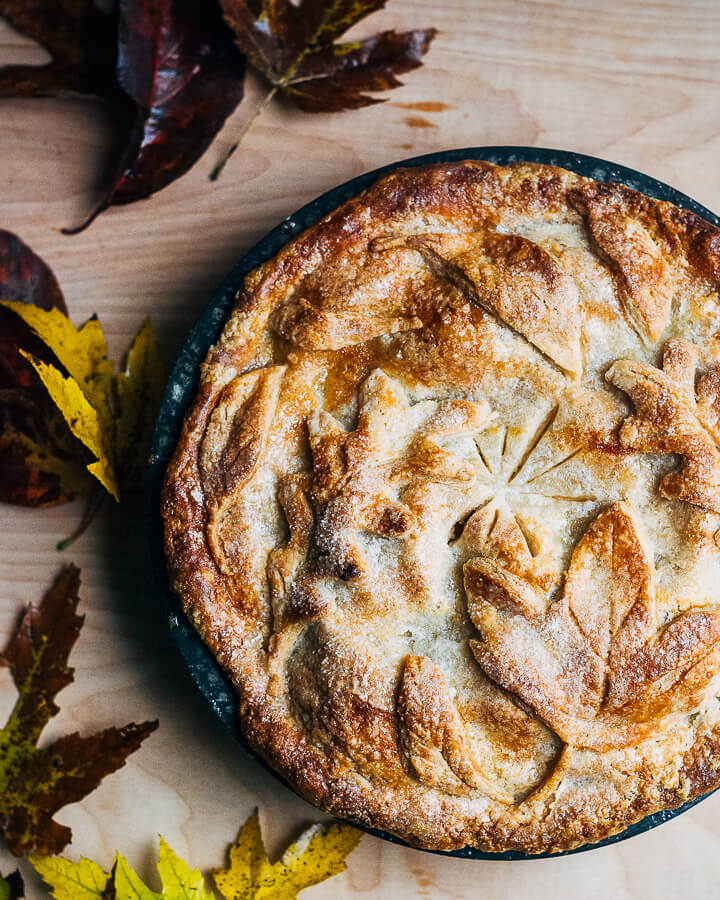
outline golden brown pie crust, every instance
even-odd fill
[[[491,851],[560,851],[597,841],[660,809],[676,807],[720,783],[720,231],[693,214],[615,184],[598,183],[553,167],[522,164],[506,167],[471,161],[396,171],[325,218],[248,276],[224,332],[203,365],[200,387],[167,474],[162,504],[169,572],[184,609],[237,688],[242,728],[252,746],[308,800],[337,815],[396,834],[417,846],[447,850],[470,845]]]

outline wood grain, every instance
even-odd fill
[[[55,269],[77,323],[97,311],[116,359],[148,313],[153,318],[169,361],[218,282],[239,256],[273,225],[319,193],[366,170],[403,157],[453,147],[507,144],[557,147],[596,155],[640,169],[676,186],[710,208],[720,211],[720,5],[715,0],[663,2],[632,0],[497,3],[486,0],[396,0],[356,31],[361,35],[380,28],[436,25],[441,31],[422,70],[412,73],[384,105],[339,116],[308,116],[274,105],[255,123],[219,182],[210,185],[207,176],[261,96],[261,85],[251,80],[249,95],[206,156],[189,175],[150,200],[106,213],[86,232],[70,239],[59,233],[62,226],[77,223],[91,207],[110,144],[111,124],[96,103],[64,101],[3,101],[0,134],[0,226],[18,232]],[[20,607],[38,598],[62,563],[71,559],[83,569],[82,599],[88,620],[74,655],[77,682],[61,695],[62,712],[49,731],[92,730],[108,724],[158,716],[162,726],[130,763],[83,803],[67,808],[59,817],[75,830],[70,855],[87,854],[108,866],[116,846],[149,877],[158,831],[195,864],[208,868],[222,863],[224,847],[256,804],[259,808],[273,853],[304,824],[322,817],[245,757],[224,732],[194,688],[170,642],[159,613],[148,568],[139,503],[108,510],[94,530],[66,554],[57,554],[54,543],[72,530],[83,509],[79,504],[39,513],[2,506],[0,542],[0,634],[8,634]],[[719,872],[720,800],[719,796],[657,830],[615,847],[557,860],[511,863],[473,863],[402,849],[368,837],[351,858],[348,873],[306,892],[310,898],[508,897],[663,898],[715,896]],[[43,55],[0,25],[0,64]],[[6,671],[0,670],[0,715],[14,698]],[[29,897],[45,896],[37,881],[30,880]],[[0,851],[0,872],[12,865],[8,855]]]

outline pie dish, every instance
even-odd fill
[[[394,172],[317,224],[249,276],[229,322],[204,364],[201,382],[168,472],[162,501],[170,578],[191,620],[238,690],[241,724],[250,744],[307,798],[338,815],[391,832],[418,846],[440,849],[474,846],[491,851],[555,852],[597,841],[658,810],[682,804],[720,783],[720,612],[718,604],[720,501],[718,322],[720,231],[695,215],[619,185],[596,182],[553,167],[467,161]]]

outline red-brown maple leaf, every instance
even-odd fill
[[[97,787],[103,777],[121,767],[127,758],[157,726],[157,720],[108,729],[86,738],[74,733],[61,737],[46,747],[37,748],[37,742],[46,724],[59,710],[55,700],[57,693],[73,681],[73,669],[68,666],[68,657],[82,627],[83,617],[76,614],[80,576],[79,569],[71,565],[63,570],[38,607],[29,606],[0,661],[9,666],[18,692],[18,698],[7,723],[0,733],[0,832],[12,854],[19,855],[33,850],[42,854],[59,853],[72,838],[71,829],[54,821],[53,816],[61,807],[81,799]]]

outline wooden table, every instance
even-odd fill
[[[258,100],[260,86],[251,80],[249,95],[211,149],[190,174],[149,201],[107,213],[79,237],[64,237],[58,228],[78,222],[89,208],[110,139],[109,123],[96,104],[55,100],[3,102],[0,132],[0,226],[17,232],[54,267],[76,323],[98,312],[116,360],[146,315],[151,314],[169,362],[218,281],[242,253],[273,225],[319,193],[359,173],[400,158],[451,147],[508,144],[563,148],[598,155],[645,171],[685,191],[710,208],[720,211],[720,6],[715,0],[653,3],[642,0],[501,2],[486,0],[396,0],[356,31],[360,34],[384,27],[437,26],[441,31],[423,69],[407,77],[405,87],[390,94],[387,104],[346,115],[310,116],[273,106],[255,123],[218,184],[206,177]],[[80,503],[44,512],[2,507],[0,535],[0,635],[8,634],[20,608],[40,596],[64,561],[82,566],[82,603],[88,618],[74,655],[77,681],[60,696],[62,711],[47,735],[159,717],[162,726],[128,764],[82,803],[66,808],[58,817],[75,831],[69,855],[85,854],[108,866],[117,847],[149,878],[160,831],[177,851],[204,869],[222,864],[226,845],[255,806],[259,805],[270,851],[276,854],[303,824],[323,817],[247,759],[227,735],[194,687],[168,637],[149,574],[139,504],[108,509],[89,534],[62,555],[54,543],[71,530],[83,511]],[[303,894],[310,898],[533,897],[700,898],[715,896],[720,872],[720,799],[719,795],[663,827],[621,845],[563,859],[517,863],[467,862],[399,848],[367,836],[351,858],[348,872]],[[0,25],[0,62],[43,57],[24,41]],[[14,697],[6,671],[0,669],[0,722]],[[37,881],[30,881],[29,897],[45,896]],[[0,851],[0,871],[7,871],[12,859]]]

